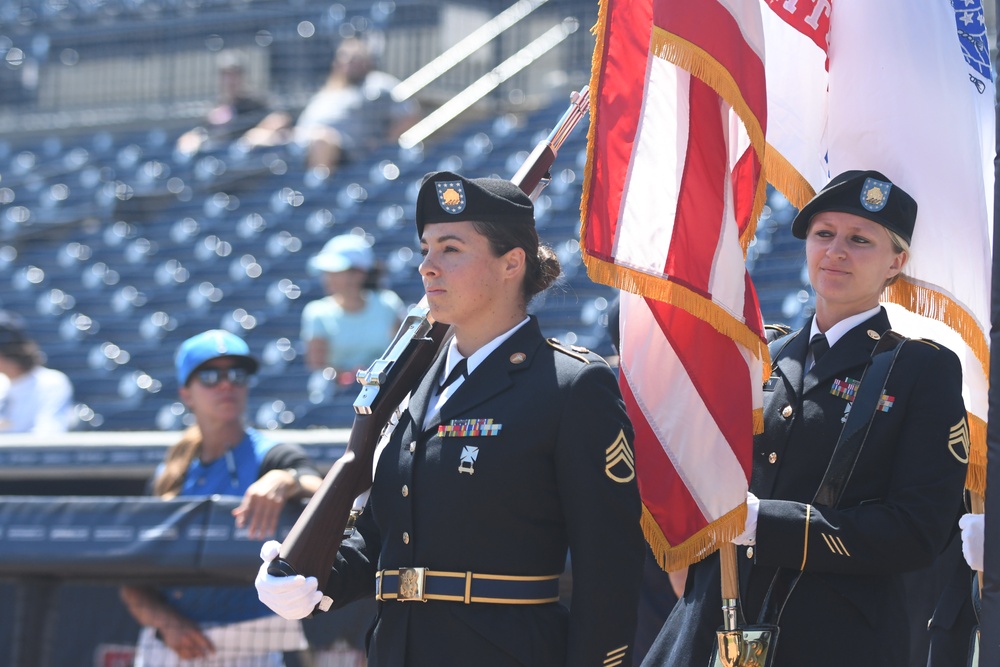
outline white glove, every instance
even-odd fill
[[[732,540],[734,544],[742,546],[750,546],[755,544],[756,536],[757,523],[759,511],[759,499],[753,494],[747,491],[747,514],[744,529],[742,533]]]
[[[958,522],[961,529],[962,547],[963,555],[966,561],[973,570],[983,571],[984,549],[984,514],[964,514]]]
[[[279,555],[280,543],[272,540],[262,546],[260,554],[263,562],[258,572],[255,583],[260,601],[280,616],[289,620],[295,620],[305,618],[313,612],[323,597],[323,593],[318,590],[318,580],[314,577],[290,576],[274,576],[267,573],[269,564]]]

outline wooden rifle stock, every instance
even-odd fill
[[[451,333],[446,325],[431,320],[425,297],[409,314],[386,352],[365,371],[358,371],[358,381],[364,386],[354,405],[356,413],[345,453],[328,471],[320,488],[311,499],[283,542],[278,557],[269,565],[268,572],[276,576],[300,575],[317,577],[320,590],[324,590],[350,517],[354,500],[371,486],[375,450],[382,431],[405,396],[417,386]],[[572,103],[550,135],[539,143],[511,180],[534,200],[549,180],[549,170],[562,144],[588,109],[589,95],[586,87],[572,96]],[[332,601],[325,597],[319,608],[326,610]]]

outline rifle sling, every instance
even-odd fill
[[[873,351],[871,363],[863,375],[850,411],[812,504],[836,508],[848,483],[869,431],[891,370],[900,349],[907,338],[889,329],[880,339]],[[765,597],[759,616],[759,623],[777,625],[785,605],[803,571],[786,568],[778,568]]]

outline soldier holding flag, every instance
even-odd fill
[[[771,342],[772,373],[764,386],[764,433],[755,437],[746,529],[737,539],[742,611],[746,623],[777,624],[774,667],[831,666],[905,667],[909,665],[907,616],[897,575],[930,565],[946,544],[962,500],[968,448],[968,429],[961,391],[962,371],[955,354],[929,340],[901,339],[886,379],[875,378],[875,352],[891,334],[888,317],[878,302],[884,288],[895,280],[906,263],[918,204],[897,184],[877,171],[848,171],[836,177],[799,212],[791,227],[794,235],[805,240],[808,274],[816,295],[816,313],[808,326]],[[644,666],[708,665],[721,621],[719,559],[715,555],[691,567],[685,595],[668,619]],[[853,423],[868,423],[860,438],[842,437]],[[841,475],[837,468],[853,448],[853,458]]]

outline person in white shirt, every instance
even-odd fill
[[[64,373],[44,366],[44,357],[37,343],[28,337],[20,318],[12,313],[0,310],[0,433],[30,433],[37,434],[66,432],[76,423],[73,401],[73,388],[69,379]]]

